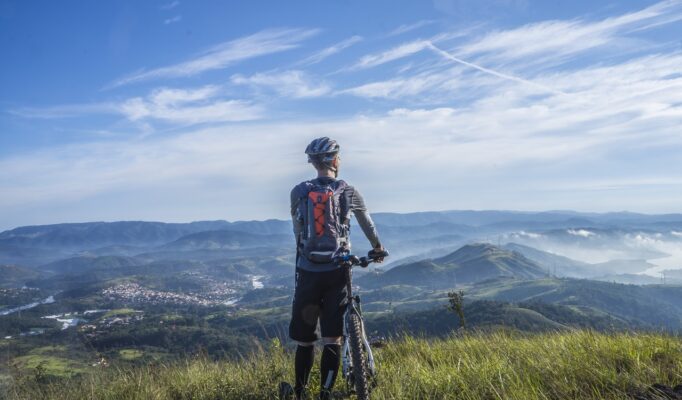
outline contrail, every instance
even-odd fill
[[[430,41],[425,41],[426,47],[427,47],[442,56],[450,60],[467,66],[492,75],[496,76],[500,78],[509,80],[533,86],[555,94],[567,95],[566,93],[528,80],[514,76],[505,74],[480,66],[460,59],[437,47]]]

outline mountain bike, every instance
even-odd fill
[[[358,400],[368,400],[371,389],[376,386],[376,365],[367,335],[365,331],[360,304],[360,297],[352,293],[352,266],[367,267],[370,263],[379,261],[388,256],[388,252],[384,250],[380,253],[371,251],[366,257],[359,257],[352,255],[348,255],[334,258],[334,262],[340,265],[346,271],[347,299],[344,314],[344,342],[342,350],[342,375],[346,383],[347,395],[355,394]],[[279,390],[281,399],[293,398],[293,389],[287,382],[281,382]]]
[[[349,394],[355,393],[359,400],[368,400],[370,391],[376,384],[376,366],[372,351],[365,330],[360,303],[360,297],[352,293],[352,267],[358,265],[364,268],[371,263],[388,256],[388,251],[378,254],[370,252],[367,257],[360,257],[349,255],[337,258],[336,262],[346,269],[347,293],[347,302],[344,314],[344,341],[342,355],[342,375],[345,380]]]

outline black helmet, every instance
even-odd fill
[[[340,147],[336,141],[326,137],[322,137],[314,140],[307,146],[305,152],[308,156],[308,162],[321,162],[323,163],[332,161],[336,156],[340,149]]]

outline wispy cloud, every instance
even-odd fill
[[[429,46],[429,41],[418,40],[399,45],[381,53],[363,56],[350,70],[353,70],[369,68],[373,67],[409,56],[419,52],[425,49]]]
[[[157,88],[145,97],[135,97],[119,102],[65,105],[42,108],[26,108],[9,111],[16,115],[27,118],[42,118],[46,119],[71,118],[95,114],[108,114],[121,115],[131,121],[139,121],[152,120],[183,124],[188,124],[255,120],[263,117],[264,107],[245,100],[225,99],[222,95],[220,86],[210,85],[199,88],[191,89]]]
[[[166,19],[164,20],[164,24],[167,25],[174,23],[179,22],[182,20],[182,16],[180,15],[178,15],[171,18]]]
[[[278,198],[260,200],[263,185],[276,192],[287,193],[290,183],[306,177],[310,171],[302,152],[311,137],[326,135],[340,140],[344,150],[343,175],[361,188],[374,209],[401,211],[458,208],[503,208],[512,202],[520,209],[572,208],[597,210],[628,209],[643,211],[678,210],[681,203],[679,155],[682,151],[682,73],[682,53],[678,48],[648,46],[642,31],[679,20],[681,1],[668,1],[634,12],[593,21],[582,19],[547,21],[507,29],[467,31],[465,35],[442,34],[426,39],[405,39],[403,44],[392,43],[358,60],[343,81],[332,75],[320,81],[303,66],[296,70],[232,74],[228,83],[181,89],[161,88],[136,97],[103,103],[12,110],[23,117],[57,118],[96,113],[114,114],[133,124],[173,124],[173,132],[166,135],[151,135],[132,142],[107,137],[107,143],[95,142],[28,152],[0,159],[0,207],[6,215],[36,215],[36,209],[51,219],[57,203],[67,207],[91,205],[93,219],[118,197],[128,199],[144,218],[178,215],[170,209],[184,210],[188,218],[259,218],[288,215],[287,205]],[[246,59],[262,49],[247,47],[247,43],[266,43],[264,54],[298,46],[314,31],[291,30],[292,34],[270,34],[270,39],[248,37],[229,42],[189,60],[136,79],[186,76]],[[318,112],[323,108],[303,109],[298,101],[267,102],[274,97],[310,98],[330,96],[344,104],[344,111],[330,110],[321,123]],[[146,194],[139,199],[162,193],[170,211],[157,215],[158,206],[125,197],[131,190]],[[309,56],[308,65],[321,59],[360,40],[351,38]],[[295,112],[296,118],[270,121],[262,104]],[[395,191],[395,182],[385,178],[388,170],[410,191],[386,198],[385,193]],[[203,200],[202,215],[192,213],[197,196]],[[221,58],[221,63],[193,62],[209,56]],[[237,100],[231,96],[243,87],[251,89]],[[254,120],[247,124],[231,124],[242,119]],[[447,186],[442,184],[443,171],[447,171]],[[337,94],[358,96],[351,101]],[[125,211],[110,218],[126,218]],[[222,199],[235,199],[227,207]]]
[[[406,42],[379,53],[366,55],[348,70],[353,71],[369,68],[375,68],[399,59],[410,58],[411,66],[415,59],[421,63],[421,68],[400,68],[398,75],[374,82],[366,82],[341,92],[366,97],[381,97],[407,101],[418,95],[427,103],[434,99],[438,102],[447,102],[448,96],[462,100],[464,94],[479,98],[496,85],[502,90],[502,81],[515,82],[544,93],[564,95],[563,101],[590,102],[589,97],[577,96],[571,88],[557,89],[550,78],[542,75],[546,72],[553,74],[561,71],[557,66],[568,61],[579,59],[595,48],[604,48],[606,53],[617,47],[621,58],[625,55],[635,56],[656,49],[641,40],[626,38],[633,30],[648,29],[682,19],[682,1],[665,1],[638,11],[594,21],[588,21],[583,19],[544,21],[506,30],[498,30],[476,37],[473,30],[466,30],[464,35],[437,35],[430,39],[415,40]],[[450,71],[455,67],[443,63],[444,59],[459,66],[458,70],[470,71],[467,76]],[[499,78],[498,80],[481,78],[480,73]],[[422,50],[427,50],[438,58],[426,57]],[[458,39],[455,46],[446,44],[454,38]]]
[[[428,41],[428,48],[447,59],[452,61],[488,74],[504,79],[509,80],[528,85],[541,89],[541,90],[557,94],[566,94],[557,90],[541,84],[525,79],[496,71],[458,58],[439,48],[432,43]]]
[[[254,87],[264,87],[272,89],[282,96],[296,98],[306,98],[323,96],[330,93],[331,89],[329,85],[323,82],[316,81],[309,76],[305,72],[298,70],[293,70],[289,71],[268,73],[260,73],[249,76],[245,76],[238,74],[231,76],[231,83],[238,85],[248,85]]]
[[[26,107],[7,110],[9,113],[24,118],[51,119],[79,117],[84,115],[95,114],[102,114],[115,113],[117,110],[117,104],[113,103],[92,103],[60,105],[56,106],[40,107]]]
[[[189,60],[176,64],[136,73],[117,80],[109,86],[114,87],[141,81],[163,78],[172,78],[193,76],[207,71],[225,68],[237,62],[256,57],[288,50],[298,47],[302,41],[316,34],[319,30],[309,29],[270,29],[248,36],[222,43],[209,49],[198,56]]]
[[[459,72],[452,70],[441,73],[434,73],[430,72],[380,81],[367,83],[351,88],[338,91],[338,94],[348,94],[368,98],[407,99],[414,96],[423,96],[424,93],[435,90],[453,90],[460,85],[456,81]]]
[[[329,47],[325,48],[318,52],[304,59],[297,64],[301,65],[309,65],[317,63],[357,43],[362,41],[364,39],[362,37],[356,35],[344,40]]]
[[[430,20],[422,20],[411,24],[406,24],[402,25],[390,32],[387,36],[395,36],[403,34],[420,28],[432,24],[436,21]]]
[[[550,61],[564,61],[567,57],[608,45],[612,46],[623,40],[625,35],[634,29],[644,29],[679,20],[682,16],[682,1],[664,1],[638,11],[596,21],[587,21],[582,19],[545,21],[527,25],[514,29],[491,32],[456,49],[456,53],[461,56],[481,56],[485,61],[536,63]]]
[[[168,10],[173,9],[180,5],[180,2],[178,1],[171,1],[173,2],[166,3],[160,6],[159,8],[163,10]]]
[[[250,102],[241,100],[212,100],[218,95],[220,87],[214,86],[207,86],[198,89],[188,90],[163,88],[155,90],[147,98],[138,97],[127,100],[119,105],[119,111],[131,121],[136,121],[148,119],[187,124],[212,122],[245,121],[262,118],[263,108]]]

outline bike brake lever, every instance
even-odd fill
[[[359,265],[364,268],[368,267],[368,266],[371,261],[366,257],[361,257],[359,260]]]

